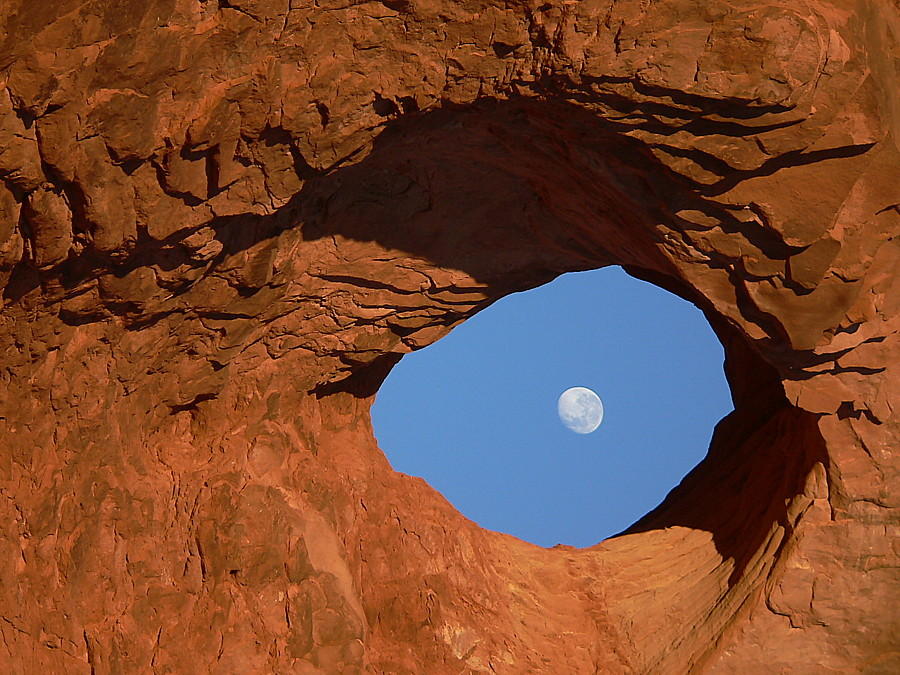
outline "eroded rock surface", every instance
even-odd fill
[[[0,284],[5,288],[0,319],[0,663],[5,673],[252,672],[514,673],[898,672],[898,402],[900,398],[900,239],[896,6],[880,1],[571,0],[546,2],[277,0],[4,0],[0,5]],[[402,354],[427,345],[504,294],[539,285],[561,273],[615,263],[698,304],[723,340],[736,411],[719,424],[708,457],[660,507],[623,535],[584,550],[536,547],[474,526],[420,480],[394,473],[374,441],[368,411],[378,384]]]

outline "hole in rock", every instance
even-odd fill
[[[620,267],[564,275],[547,285],[503,298],[427,348],[403,357],[382,384],[371,413],[378,442],[397,471],[423,477],[465,515],[483,526],[545,546],[562,543],[583,548],[621,531],[657,505],[706,454],[714,425],[733,407],[723,368],[723,348],[700,310],[675,295],[627,275]],[[571,386],[587,386],[599,394],[606,409],[602,424],[594,433],[579,435],[565,428],[557,415],[557,396]]]

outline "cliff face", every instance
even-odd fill
[[[0,5],[2,73],[0,100],[0,379],[0,663],[5,673],[178,672],[603,673],[897,671],[898,422],[900,335],[897,49],[900,21],[892,4],[878,1],[600,0],[495,3],[478,0],[385,0],[378,2],[259,0],[6,0]],[[390,366],[505,294],[538,285],[563,272],[617,264],[698,304],[723,341],[736,410],[719,424],[708,456],[659,507],[623,535],[588,549],[543,549],[476,527],[421,481],[394,473],[373,440],[368,406]]]

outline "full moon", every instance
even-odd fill
[[[590,389],[583,387],[572,387],[563,392],[558,399],[558,415],[563,424],[569,429],[580,434],[587,434],[596,430],[602,422],[604,411],[602,402],[598,395]]]

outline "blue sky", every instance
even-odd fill
[[[540,288],[508,296],[462,324],[437,343],[402,358],[380,389],[372,412],[378,442],[396,470],[425,478],[466,516],[484,526],[542,545],[588,546],[620,531],[654,507],[706,453],[714,424],[733,408],[722,367],[723,349],[699,309],[658,287],[630,277],[619,267],[568,274]],[[571,386],[588,386],[600,395],[606,412],[602,425],[592,434],[580,435],[565,428],[557,416],[558,395]]]

